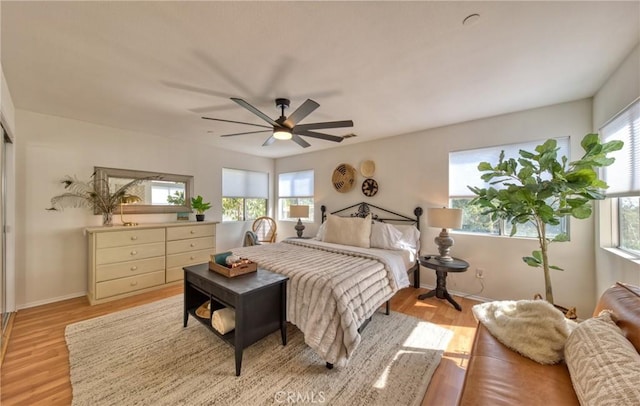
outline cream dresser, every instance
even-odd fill
[[[215,254],[216,236],[216,222],[176,222],[170,223],[144,224],[133,227],[116,226],[86,228],[88,242],[88,298],[91,305],[133,295],[183,281],[183,267],[196,264],[208,262],[211,254]]]

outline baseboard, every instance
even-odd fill
[[[28,303],[16,306],[16,310],[21,310],[29,308],[43,305],[61,301],[75,298],[85,296],[87,292],[77,292],[79,293],[74,293],[67,295],[62,296]]]
[[[496,300],[494,299],[479,296],[476,294],[469,294],[465,292],[462,292],[454,290],[447,289],[448,292],[452,295],[465,298],[474,300],[482,302],[488,302]],[[420,287],[429,290],[435,289],[435,285],[429,285],[421,284]]]

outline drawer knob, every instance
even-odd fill
[[[191,247],[195,247],[197,245],[195,243],[191,243],[190,245]]]
[[[133,271],[137,270],[137,266],[133,266],[129,269],[131,269],[131,271]]]
[[[134,256],[132,255],[137,255],[137,251],[133,250],[135,251],[131,251],[131,255]]]
[[[135,286],[139,283],[136,281],[132,281],[130,285],[133,286]]]
[[[131,240],[135,240],[134,241],[138,239],[138,237],[137,236],[133,236],[132,235]]]
[[[193,256],[191,256],[190,259],[193,260],[196,258]]]
[[[190,232],[191,234],[195,234],[195,230],[191,230]]]

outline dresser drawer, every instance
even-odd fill
[[[96,237],[97,249],[106,248],[142,244],[154,243],[155,242],[163,242],[165,239],[165,232],[164,228],[160,228],[156,229],[140,229],[123,231],[99,233]]]
[[[105,248],[96,250],[96,265],[100,265],[148,258],[166,255],[165,254],[165,243],[163,242],[139,245],[125,247]]]
[[[127,277],[157,271],[161,271],[165,269],[165,256],[160,256],[147,259],[115,263],[116,264],[100,265],[96,267],[96,282],[100,282],[123,277]]]
[[[211,236],[211,237],[196,238],[190,239],[171,241],[167,241],[167,255],[175,254],[198,250],[209,249],[215,250],[215,237]]]
[[[157,271],[140,275],[102,282],[96,283],[96,299],[100,299],[151,287],[164,284],[165,282],[165,271]]]
[[[167,268],[166,273],[166,283],[174,282],[176,281],[183,280],[184,275],[184,271],[182,267],[177,267],[173,268]]]
[[[210,261],[210,256],[214,253],[215,249],[207,249],[205,250],[195,251],[179,254],[167,255],[167,268],[182,267],[208,262]]]
[[[215,236],[215,224],[209,224],[205,225],[182,226],[176,227],[167,227],[167,240],[177,240],[194,238],[211,236]]]

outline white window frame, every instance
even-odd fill
[[[489,162],[493,165],[498,162],[501,151],[505,151],[505,160],[512,158],[519,159],[518,151],[522,149],[530,151],[547,140],[535,140],[508,144],[449,152],[449,207],[454,207],[454,200],[465,199],[471,199],[475,197],[472,191],[468,189],[469,179],[476,179],[471,186],[485,188],[490,186],[499,187],[482,181],[481,177],[482,173],[476,169],[481,161]],[[496,233],[489,231],[473,231],[464,229],[465,219],[463,215],[463,229],[453,230],[457,232],[497,237],[509,237],[511,228],[504,220],[498,221]],[[570,137],[556,137],[559,149],[558,156],[566,156],[571,159]],[[474,154],[479,157],[466,165],[452,166],[452,160],[467,158]],[[566,217],[561,219],[560,231],[570,237],[569,222]],[[528,236],[521,233],[519,225],[518,232],[512,237],[523,238],[537,238],[537,236]],[[556,234],[547,232],[547,237],[552,237]],[[459,178],[462,182],[457,181]]]
[[[314,216],[314,211],[315,171],[312,169],[290,172],[285,172],[278,174],[278,210],[277,217],[279,221],[297,221],[298,219],[289,217],[289,205],[309,205],[309,217],[300,219],[303,222],[313,222]]]
[[[600,221],[600,227],[611,234],[601,233],[601,247],[606,248],[620,250],[623,257],[633,259],[640,259],[640,251],[632,248],[622,246],[622,230],[619,206],[621,198],[634,197],[640,197],[640,98],[638,98],[609,120],[598,130],[603,142],[617,139],[626,142],[622,150],[613,152],[610,156],[617,159],[611,166],[604,168],[601,172],[603,180],[609,184],[610,188],[606,190],[607,198],[602,206]]]
[[[247,217],[246,199],[264,199],[265,203],[265,215],[268,215],[269,176],[268,172],[264,172],[230,168],[222,168],[222,193],[221,203],[225,199],[242,199],[242,218],[235,220],[225,220],[224,207],[222,215],[222,222],[250,221],[255,219]]]

